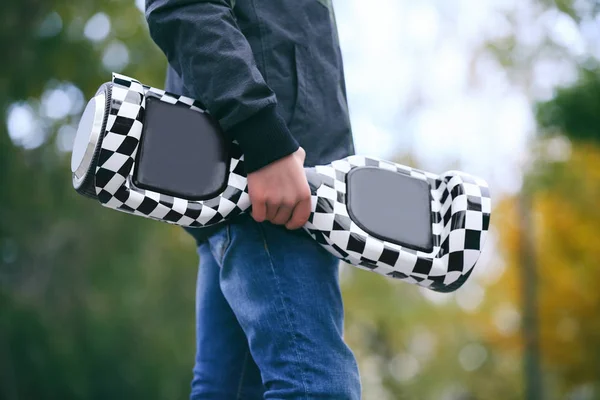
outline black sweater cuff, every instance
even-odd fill
[[[282,117],[277,113],[275,103],[263,109],[251,117],[229,129],[227,133],[232,139],[237,140],[244,154],[244,163],[247,173],[253,172],[277,160],[295,152],[299,148],[299,144],[292,135]]]

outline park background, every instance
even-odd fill
[[[600,2],[593,0],[383,0],[379,1],[335,0],[357,151],[396,160],[437,173],[456,167],[488,179],[493,194],[492,233],[473,278],[455,294],[439,294],[350,267],[342,268],[347,340],[359,359],[365,399],[481,400],[600,399]],[[0,319],[0,400],[58,399],[187,399],[194,353],[194,285],[198,260],[192,239],[179,228],[111,211],[75,194],[70,183],[69,157],[77,123],[86,101],[113,71],[128,74],[147,84],[163,87],[166,60],[149,38],[141,0],[4,0],[0,12]]]

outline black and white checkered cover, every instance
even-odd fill
[[[313,195],[312,212],[305,228],[312,237],[334,255],[354,266],[441,292],[454,291],[468,279],[484,245],[490,221],[491,201],[487,183],[483,180],[458,171],[450,171],[440,176],[376,158],[360,156],[353,156],[314,168],[324,182]],[[376,238],[364,231],[350,218],[346,205],[346,175],[352,168],[372,166],[393,171],[424,180],[429,184],[431,195],[433,250],[428,253],[411,249],[394,243]]]
[[[334,255],[352,265],[440,292],[454,291],[465,282],[477,261],[485,241],[490,219],[491,203],[488,187],[484,180],[456,171],[451,171],[439,176],[379,159],[360,156],[352,156],[313,169],[323,181],[312,193],[312,213],[304,229],[319,243]],[[112,102],[96,170],[95,182],[98,198],[104,206],[136,215],[183,226],[200,227],[216,224],[246,211],[250,205],[242,154],[237,143],[233,144],[228,183],[224,191],[213,199],[202,201],[190,201],[135,187],[132,182],[133,167],[143,125],[146,97],[154,96],[165,102],[184,105],[199,112],[207,112],[192,99],[143,85],[134,79],[113,73]],[[433,251],[429,253],[414,250],[373,237],[351,220],[346,207],[346,174],[354,167],[373,166],[398,172],[426,181],[431,189]]]
[[[106,133],[101,145],[95,179],[96,193],[101,203],[107,207],[157,220],[184,226],[199,227],[216,224],[229,217],[234,217],[250,207],[250,201],[247,189],[247,183],[243,163],[243,155],[236,143],[231,146],[231,159],[227,186],[221,194],[213,199],[202,201],[191,201],[135,187],[133,183],[133,168],[143,125],[146,97],[153,96],[172,104],[181,104],[199,112],[205,112],[196,101],[187,97],[171,94],[161,90],[143,85],[134,79],[113,73],[110,112],[106,126]]]

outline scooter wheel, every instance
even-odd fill
[[[71,158],[72,181],[74,189],[80,194],[93,199],[97,199],[95,184],[95,173],[102,141],[104,136],[108,117],[111,99],[111,83],[105,83],[98,90],[96,94],[88,103],[83,113],[79,123],[73,147]]]

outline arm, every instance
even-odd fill
[[[169,63],[184,80],[186,87],[197,100],[201,101],[208,111],[220,122],[221,126],[231,139],[237,140],[244,153],[253,218],[259,222],[265,220],[294,229],[301,227],[309,218],[311,201],[310,191],[303,168],[304,152],[290,133],[285,122],[277,112],[275,95],[265,82],[256,65],[249,43],[236,25],[231,7],[227,0],[146,0],[146,16],[152,38],[167,56]]]
[[[249,174],[298,150],[298,144],[291,134],[285,122],[277,112],[277,101],[275,95],[265,82],[257,67],[249,44],[235,22],[229,0],[146,0],[146,16],[151,36],[167,57],[169,63],[184,81],[192,96],[199,100],[218,121],[223,129],[232,140],[237,140],[244,152],[246,169]]]

